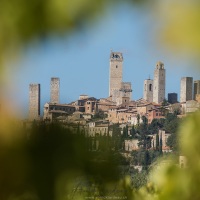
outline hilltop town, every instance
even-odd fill
[[[112,52],[111,50],[110,57],[109,92],[109,96],[106,98],[102,98],[98,99],[94,97],[90,97],[86,94],[81,94],[77,100],[68,104],[61,104],[59,100],[60,92],[59,93],[60,79],[56,77],[51,78],[51,86],[50,102],[45,103],[42,117],[40,114],[40,84],[29,84],[29,121],[43,121],[48,123],[55,122],[60,122],[65,126],[73,129],[77,129],[77,127],[88,136],[94,137],[97,135],[106,135],[113,136],[113,125],[118,125],[121,131],[121,135],[126,130],[124,142],[124,150],[129,152],[139,149],[139,137],[133,137],[133,130],[137,132],[137,127],[141,124],[151,125],[153,123],[160,121],[170,115],[176,115],[177,118],[181,118],[199,109],[200,105],[200,80],[194,81],[192,77],[182,77],[181,80],[180,102],[178,102],[177,93],[169,93],[167,100],[165,95],[166,79],[166,70],[163,62],[157,62],[154,71],[154,79],[148,79],[144,80],[143,98],[138,100],[132,100],[132,89],[131,82],[123,82],[123,56],[121,52]],[[147,148],[154,148],[156,143],[156,134],[158,134],[159,140],[162,140],[162,151],[167,152],[172,151],[171,147],[167,145],[167,141],[172,132],[160,126],[157,131],[148,133],[152,144]],[[98,149],[98,145],[95,145],[95,149]]]

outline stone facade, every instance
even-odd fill
[[[40,84],[30,84],[29,87],[29,120],[38,120],[40,115]]]
[[[122,82],[121,84],[121,88],[120,89],[121,95],[119,96],[124,97],[129,97],[130,100],[132,96],[132,93],[131,82]]]
[[[187,101],[192,100],[193,96],[192,97],[193,79],[192,77],[182,77],[181,79],[181,83],[180,98],[180,102],[185,102]]]
[[[131,99],[132,95],[132,93],[131,82],[122,82],[121,85],[121,87],[119,91],[119,95],[116,99],[116,101],[117,105],[124,104],[124,105],[128,104]]]
[[[97,111],[96,105],[96,101],[88,100],[85,102],[85,112],[86,114],[90,114],[95,113],[96,109]]]
[[[162,150],[163,152],[167,152],[171,151],[169,146],[167,146],[167,142],[168,138],[171,134],[167,133],[163,130],[159,130],[158,134],[159,140],[159,144],[162,139]],[[152,142],[151,146],[154,148],[156,148],[156,134],[154,134],[152,138],[152,139],[151,143]]]
[[[99,121],[95,121],[97,122],[91,122],[88,124],[88,128],[86,132],[87,136],[91,136],[95,137],[93,136],[98,135],[104,136],[107,135],[112,136],[112,132],[113,131],[109,130],[109,122]]]
[[[76,111],[76,107],[72,105],[68,104],[58,104],[50,103],[46,103],[44,106],[44,113],[43,118],[44,120],[48,120],[52,121],[57,119],[59,117],[65,117],[65,118],[69,115],[74,113]]]
[[[196,80],[195,82],[194,80],[194,85],[193,96],[193,100],[197,100],[197,97],[196,96],[200,94],[200,80]]]
[[[59,78],[54,77],[52,78],[51,79],[51,93],[50,102],[53,103],[57,103],[58,105],[59,101],[59,92],[60,82]]]
[[[149,79],[146,79],[144,82],[144,86],[143,97],[146,101],[151,102],[153,102],[153,80]]]
[[[123,63],[123,58],[122,53],[118,52],[111,52],[110,57],[110,72],[109,89],[109,96],[112,96],[114,91],[116,90],[119,91],[121,87],[122,79]]]
[[[157,108],[153,109],[148,111],[148,123],[150,124],[153,120],[154,119],[158,119],[165,118],[165,117],[161,110]]]
[[[165,72],[164,65],[161,61],[157,62],[156,67],[154,71],[154,75],[153,88],[153,102],[157,103],[161,103],[165,98]]]
[[[191,101],[187,101],[185,104],[185,112],[186,114],[191,113],[198,111],[200,107],[200,103],[198,103],[198,102],[194,100],[189,100]]]
[[[130,140],[126,140],[124,141],[125,145],[124,143],[125,147],[125,151],[129,151],[130,152],[134,150],[138,150],[139,149],[138,142],[139,144],[139,140],[137,139],[128,139]]]

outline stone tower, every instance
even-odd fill
[[[177,103],[178,101],[177,95],[178,97],[177,93],[168,93],[168,102],[171,104]]]
[[[181,85],[180,89],[181,87],[180,94],[180,102],[185,102],[189,100],[192,100],[193,96],[192,95],[193,82],[193,78],[191,77],[182,77],[181,80]]]
[[[196,100],[196,95],[199,95],[200,93],[200,80],[196,80],[195,82],[194,80],[194,84],[193,95],[193,99]]]
[[[58,105],[59,101],[59,90],[60,82],[59,78],[53,77],[51,79],[51,93],[50,97],[51,95],[50,100],[51,103],[57,103]]]
[[[153,102],[157,103],[161,103],[165,98],[165,72],[164,65],[161,61],[157,62],[156,67],[154,71],[154,75],[153,88]]]
[[[121,87],[122,79],[122,74],[123,62],[123,58],[122,53],[118,52],[112,52],[111,50],[110,59],[110,71],[109,88],[109,96],[112,96],[115,90],[119,91]]]
[[[151,102],[153,102],[153,80],[149,79],[146,79],[144,82],[144,88],[143,97],[146,101]]]
[[[130,101],[132,97],[132,93],[131,82],[121,82],[121,86],[119,90],[114,90],[112,96],[112,101],[117,103],[116,104],[116,105],[125,104],[126,104]]]
[[[40,84],[30,84],[29,87],[29,120],[38,120],[40,115]]]

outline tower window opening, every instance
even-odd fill
[[[149,84],[149,91],[152,91],[152,84]]]
[[[116,65],[116,68],[118,68],[118,65]]]

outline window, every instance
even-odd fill
[[[118,68],[118,65],[116,65],[116,68]]]
[[[152,91],[152,84],[149,84],[149,91]]]
[[[88,109],[89,111],[89,106]]]

